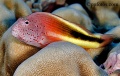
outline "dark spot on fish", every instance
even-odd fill
[[[34,30],[32,29],[27,29],[32,31]]]
[[[43,34],[45,35],[44,31]]]
[[[44,40],[44,38],[41,39]]]
[[[23,33],[25,31],[23,28]]]
[[[39,25],[35,26],[38,27],[38,26]],[[41,27],[40,28],[41,30]]]
[[[45,32],[45,35],[47,35],[47,32]]]
[[[73,30],[71,30],[70,33],[73,37],[80,39],[89,41],[93,41],[97,42],[102,43],[104,40],[97,38],[91,37],[78,32]]]
[[[33,20],[30,21],[33,22]]]

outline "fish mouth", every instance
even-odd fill
[[[18,37],[18,33],[17,29],[14,24],[15,24],[15,22],[11,28],[12,35],[15,37]]]
[[[12,35],[16,38],[21,41],[25,41],[24,40],[21,36],[17,35],[16,36],[13,32]]]
[[[24,41],[24,39],[20,36],[18,35],[17,30],[16,32],[13,28],[12,30],[12,36],[22,41]]]
[[[12,31],[12,36],[16,37],[17,39],[18,36],[16,32],[14,31]]]
[[[18,39],[22,41],[25,41],[22,37],[18,36]]]
[[[16,37],[17,39],[19,37],[20,38],[19,34],[18,36],[18,31],[17,31],[13,29],[12,30],[12,36]]]

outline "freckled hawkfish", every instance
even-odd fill
[[[12,29],[12,35],[18,39],[30,45],[31,45],[43,48],[44,47],[52,42],[59,41],[67,41],[75,44],[80,46],[84,48],[97,48],[102,47],[110,43],[112,39],[112,37],[108,35],[104,35],[96,36],[91,33],[86,29],[81,26],[81,27],[76,24],[70,22],[62,18],[57,16],[50,13],[42,12],[35,12],[37,13],[32,13],[32,14],[26,17],[22,18],[20,18],[13,24]]]

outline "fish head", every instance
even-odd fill
[[[24,18],[20,18],[13,24],[12,29],[12,35],[18,39],[26,43],[34,46],[41,47],[42,45],[42,43],[39,43],[39,40],[42,39],[44,43],[45,40],[45,37],[43,32],[44,32],[43,28],[45,27],[40,26],[40,22],[39,22],[36,17],[35,19],[33,15],[32,17],[30,16],[32,15],[28,16]]]

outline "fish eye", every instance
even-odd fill
[[[29,24],[29,22],[26,18],[25,23],[25,24]]]
[[[29,21],[25,21],[25,24],[29,24]]]

